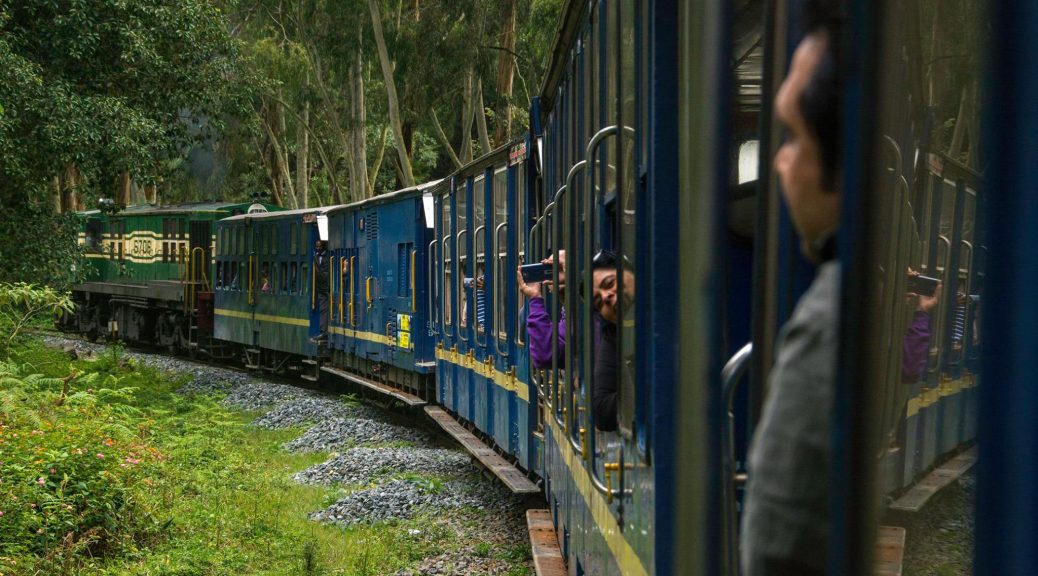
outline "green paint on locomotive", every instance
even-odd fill
[[[144,283],[155,280],[180,280],[190,276],[199,277],[203,271],[211,286],[215,270],[215,256],[217,248],[214,222],[225,217],[246,213],[253,203],[200,202],[166,206],[144,205],[129,207],[113,215],[107,215],[97,210],[82,212],[82,222],[79,239],[87,258],[87,281]],[[260,204],[267,211],[281,211],[279,206]]]

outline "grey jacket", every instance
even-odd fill
[[[825,574],[829,526],[829,489],[832,460],[832,446],[830,436],[830,415],[833,405],[839,313],[839,286],[840,266],[836,260],[819,266],[815,280],[799,302],[780,335],[776,362],[769,379],[769,390],[760,422],[754,435],[749,456],[749,476],[741,538],[742,567],[744,576]]]

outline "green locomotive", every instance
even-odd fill
[[[111,215],[95,210],[80,213],[82,221],[78,242],[83,246],[87,262],[85,281],[72,289],[76,306],[75,313],[62,319],[65,327],[96,337],[105,334],[168,347],[193,348],[212,332],[212,284],[216,251],[215,220],[241,214],[281,210],[278,206],[249,203],[202,202],[166,206],[144,205],[129,207]]]

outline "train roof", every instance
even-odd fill
[[[511,151],[520,144],[525,142],[525,136],[515,139],[489,152],[451,173],[448,177],[436,182],[430,183],[430,187],[435,187],[441,185],[448,187],[448,193],[451,179],[463,174],[468,175],[474,171],[484,169],[499,161],[503,157],[507,158],[511,155]],[[510,160],[509,164],[513,164]]]
[[[333,210],[344,207],[344,205],[334,205],[328,206],[312,207],[297,209],[270,211],[268,212],[257,212],[245,214],[240,214],[221,219],[221,222],[233,222],[245,220],[268,220],[280,218],[288,218],[308,214],[325,214]]]
[[[129,206],[119,211],[113,216],[131,216],[157,214],[205,213],[213,213],[228,212],[237,208],[250,208],[255,203],[249,202],[220,202],[206,201],[165,205],[146,204]],[[259,204],[268,210],[278,210],[278,206],[267,204]]]
[[[397,200],[401,198],[416,194],[423,194],[444,180],[438,179],[432,181],[390,192],[352,203],[331,207],[328,212],[334,212],[348,210],[354,210]]]
[[[735,6],[733,70],[737,94],[737,103],[740,109],[751,111],[759,110],[761,102],[764,43],[763,0],[739,0]],[[553,109],[558,87],[566,75],[571,62],[570,53],[586,19],[587,0],[566,0],[553,40],[545,75],[539,91],[542,114],[546,114]]]

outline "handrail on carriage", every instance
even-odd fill
[[[739,563],[737,529],[737,506],[736,493],[738,488],[746,482],[746,475],[738,473],[736,467],[735,442],[735,426],[734,403],[738,386],[750,365],[753,351],[753,343],[749,342],[733,355],[724,366],[721,373],[723,398],[726,412],[723,424],[724,431],[722,437],[722,514],[724,545],[724,558],[729,565],[726,573],[737,574]]]
[[[459,338],[466,343],[469,342],[468,336],[463,329],[462,322],[466,321],[465,328],[469,327],[467,319],[462,316],[468,310],[463,310],[461,305],[464,288],[463,277],[461,273],[461,263],[462,259],[458,249],[461,244],[461,237],[468,234],[468,228],[457,231],[455,238],[455,252],[454,256],[455,264],[458,273],[455,282],[458,306],[458,328],[457,333]],[[466,258],[468,257],[467,250],[466,251]]]
[[[480,247],[479,240],[481,232],[484,239],[483,252],[484,264],[486,259],[486,249],[485,245],[486,225],[480,225],[473,231],[473,242],[474,256],[472,269],[473,287],[473,300],[472,304],[473,312],[473,326],[477,345],[486,346],[486,326],[479,323],[478,314],[474,311],[478,310],[478,289],[475,285],[477,268],[479,261],[480,252],[478,250]],[[484,267],[484,307],[486,304],[485,279],[486,271]],[[480,334],[484,335],[482,341],[480,339]]]
[[[437,292],[434,288],[439,279],[434,273],[436,248],[438,240],[434,239],[428,244],[428,272],[427,276],[428,280],[428,291],[427,289],[429,333],[437,334],[436,323],[434,316],[434,293]]]
[[[493,248],[494,258],[494,273],[495,290],[497,290],[496,284],[499,278],[502,283],[506,285],[504,273],[496,273],[501,264],[500,241],[500,234],[502,229],[508,230],[508,222],[502,222],[496,226],[494,236]],[[507,357],[508,353],[507,347],[502,351],[500,341],[500,329],[497,327],[502,324],[504,313],[502,302],[504,298],[494,298],[495,304],[493,318],[496,335],[493,337],[495,350],[497,355]],[[506,343],[508,338],[506,329],[505,338]],[[500,293],[504,293],[503,286]],[[503,256],[507,257],[507,253]]]

